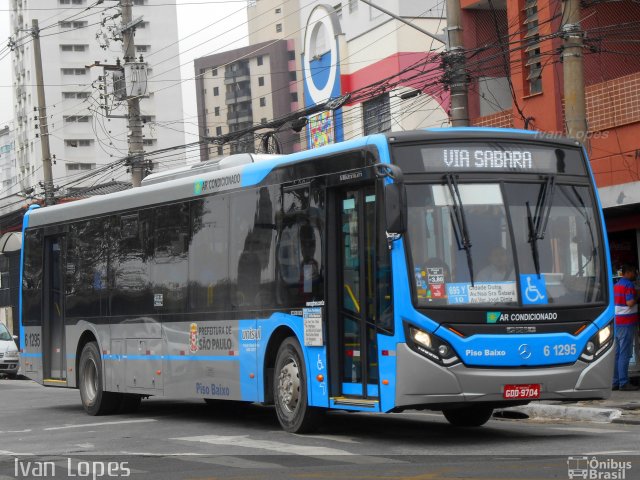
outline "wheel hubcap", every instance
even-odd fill
[[[89,404],[93,403],[97,395],[98,387],[98,380],[97,367],[93,359],[86,360],[84,371],[83,370],[82,386],[83,392],[86,399]]]
[[[285,365],[282,368],[279,374],[278,390],[278,394],[281,406],[289,413],[293,413],[298,405],[300,393],[300,388],[299,367],[294,359],[289,359]]]

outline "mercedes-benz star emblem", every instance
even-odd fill
[[[525,360],[530,358],[531,354],[531,353],[527,344],[521,344],[518,349],[521,358],[525,359]]]

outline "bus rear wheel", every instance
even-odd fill
[[[81,399],[84,408],[87,413],[92,416],[109,414],[114,412],[120,406],[121,398],[117,393],[104,391],[104,383],[102,366],[102,362],[98,346],[96,342],[89,342],[84,347],[81,354],[79,365],[79,387]]]
[[[279,348],[275,364],[273,383],[273,396],[278,419],[283,429],[292,433],[304,433],[316,429],[321,410],[308,406],[306,370],[303,357],[299,343],[294,337],[289,337],[283,341]]]
[[[443,410],[443,414],[450,424],[459,427],[478,427],[484,425],[491,417],[493,413],[493,408],[482,406],[467,406],[465,407]]]

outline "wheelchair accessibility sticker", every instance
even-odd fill
[[[547,304],[548,302],[545,279],[543,275],[529,274],[520,274],[520,284],[523,304]]]

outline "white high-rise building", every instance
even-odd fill
[[[120,6],[117,2],[94,0],[28,0],[11,0],[12,37],[15,42],[12,65],[14,90],[15,138],[18,178],[22,189],[36,188],[43,179],[38,107],[33,42],[31,36],[32,20],[37,19],[39,23],[50,147],[53,160],[53,184],[60,187],[59,196],[81,188],[115,180],[131,181],[124,165],[78,181],[100,167],[127,156],[127,137],[126,102],[114,101],[111,80],[113,74],[94,63],[113,65],[122,57]],[[147,92],[140,105],[143,123],[144,147],[146,152],[184,144],[184,133],[171,126],[182,117],[177,23],[175,0],[122,0],[133,2],[133,20],[140,19],[135,32],[136,56],[142,56],[149,66]],[[156,168],[175,167],[174,163],[155,165]]]

